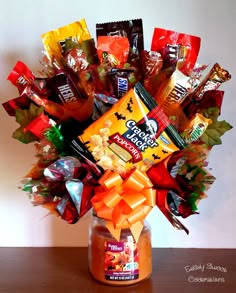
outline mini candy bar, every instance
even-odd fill
[[[208,74],[207,75],[194,92],[193,94],[194,100],[201,100],[202,97],[205,92],[209,90],[215,90],[219,88],[222,84],[223,83],[231,79],[231,76],[228,71],[223,68],[217,63],[215,63]]]
[[[126,94],[129,89],[131,88],[131,84],[132,84],[130,81],[132,77],[133,70],[131,69],[116,69],[114,67],[108,75],[110,79],[113,89],[113,93],[116,97],[117,99],[121,98],[124,94]]]
[[[188,128],[180,135],[183,137],[187,144],[189,144],[193,142],[198,140],[200,138],[207,128],[211,121],[212,120],[208,119],[199,113],[196,113],[193,117],[189,123]]]
[[[54,76],[46,80],[46,86],[48,90],[49,95],[49,99],[60,104],[65,104],[77,101],[86,98],[81,95],[81,92],[79,92],[77,84],[78,84],[78,80],[77,76],[72,73],[66,72],[61,70]]]
[[[163,68],[165,68],[175,64],[177,64],[182,73],[188,75],[194,67],[197,59],[200,48],[201,39],[199,37],[160,28],[155,28],[154,31],[151,46],[151,50],[154,51],[160,52],[163,58],[164,64]]]
[[[75,73],[79,71],[84,70],[88,67],[89,64],[87,60],[86,56],[84,52],[79,44],[70,39],[67,39],[65,42],[65,47],[64,47],[62,55],[63,55],[63,61],[65,62],[65,66],[66,66],[73,70]]]
[[[182,131],[187,121],[187,119],[181,107],[182,103],[193,90],[192,82],[192,78],[183,74],[181,71],[176,68],[174,72],[170,76],[165,79],[167,80],[162,81],[157,91],[154,96],[157,103],[162,109],[167,116],[178,131]],[[168,70],[171,68],[169,66]]]
[[[217,63],[215,63],[211,69],[200,84],[198,86],[194,92],[186,99],[182,105],[182,107],[187,116],[189,111],[191,114],[192,112],[190,108],[193,107],[190,105],[195,103],[198,104],[199,102],[203,97],[204,93],[210,90],[217,90],[222,84],[223,83],[231,79],[231,76],[228,71],[223,68]]]
[[[48,99],[53,102],[57,103],[57,104],[62,106],[64,110],[70,117],[75,119],[79,121],[84,121],[88,119],[91,115],[93,110],[93,97],[88,93],[89,97],[81,85],[78,76],[74,72],[63,70],[61,70],[51,78],[46,79],[46,87],[48,91]]]
[[[31,71],[23,62],[19,61],[18,61],[7,78],[10,82],[18,88],[20,94],[23,92],[26,86],[32,84],[32,83],[35,79],[35,76]]]
[[[24,128],[23,132],[29,131],[35,135],[36,137],[41,138],[43,137],[43,133],[46,129],[51,127],[49,117],[45,115],[42,113],[34,119]]]

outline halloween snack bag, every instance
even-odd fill
[[[101,117],[89,126],[78,138],[91,153],[97,162],[104,170],[109,169],[118,171],[120,173],[124,173],[135,166],[145,170],[153,164],[162,160],[175,151],[185,147],[185,143],[162,111],[157,105],[154,100],[146,91],[140,83],[137,83],[134,88],[129,90],[116,104]]]

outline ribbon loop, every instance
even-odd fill
[[[119,240],[120,234],[119,230],[129,228],[131,231],[136,241],[138,241],[143,225],[143,221],[156,203],[156,190],[152,188],[152,184],[147,175],[137,169],[133,169],[126,178],[122,178],[117,172],[106,171],[99,181],[101,185],[92,199],[92,205],[97,215],[107,221],[107,227],[115,239]]]

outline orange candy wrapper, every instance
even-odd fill
[[[130,47],[128,38],[120,36],[99,36],[98,39],[97,49],[98,57],[100,61],[100,63],[109,65],[111,67],[118,68],[122,68],[127,61],[129,52],[129,47]]]

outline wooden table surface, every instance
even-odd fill
[[[92,279],[88,271],[87,252],[87,248],[68,248],[0,248],[0,292],[21,293],[42,293],[99,293],[114,292],[137,293],[151,293],[174,292],[178,293],[207,292],[215,292],[232,293],[236,292],[236,249],[191,249],[157,248],[153,248],[153,272],[151,278],[136,285],[121,287],[116,287],[103,285]]]

